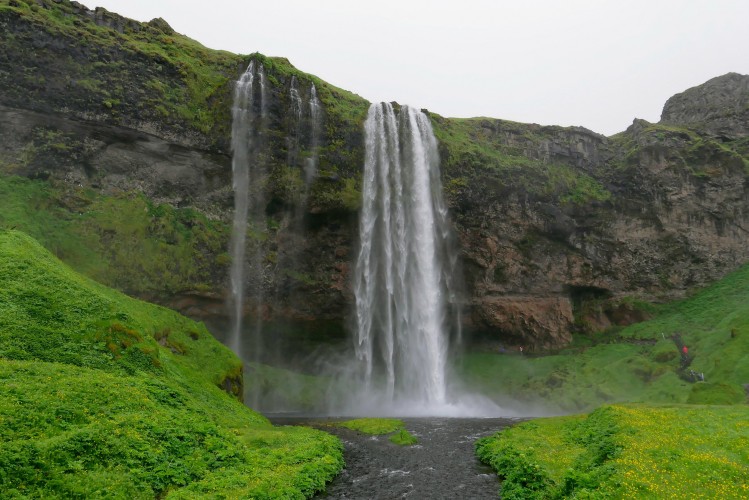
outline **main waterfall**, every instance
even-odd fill
[[[455,259],[450,242],[450,228],[442,193],[437,145],[429,119],[419,111],[404,105],[397,114],[390,103],[371,104],[365,125],[366,147],[359,234],[360,248],[355,266],[354,287],[356,302],[356,354],[362,365],[366,393],[382,397],[388,402],[430,406],[444,405],[447,398],[446,370],[450,333],[457,331],[457,316],[452,310],[456,300],[455,282],[452,275]]]

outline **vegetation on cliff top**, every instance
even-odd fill
[[[569,128],[540,126],[486,118],[449,119],[431,113],[435,134],[440,143],[442,164],[445,177],[445,191],[453,206],[459,207],[461,202],[471,198],[487,199],[469,190],[476,189],[490,189],[494,198],[510,191],[518,194],[528,194],[541,200],[580,205],[606,201],[612,196],[602,184],[581,167],[543,157],[539,146],[546,142],[565,142],[570,140],[563,137],[574,129]],[[575,131],[582,136],[595,134],[587,131]]]
[[[241,362],[226,348],[213,339],[204,326],[163,308],[134,300],[79,275],[63,265],[31,238],[17,231],[1,231],[0,236],[0,273],[4,277],[0,294],[0,424],[0,489],[11,496],[93,496],[102,494],[126,497],[172,496],[178,498],[211,495],[302,498],[320,490],[343,466],[339,440],[315,430],[300,428],[274,428],[263,418],[220,389],[219,385],[237,395],[241,389]]]
[[[601,407],[589,415],[539,419],[523,423],[476,442],[477,453],[481,460],[491,465],[502,478],[501,496],[505,499],[591,498],[745,498],[749,495],[749,407],[616,405]]]
[[[43,108],[45,101],[55,107],[104,116],[117,123],[123,120],[150,120],[161,123],[166,128],[190,129],[204,134],[227,135],[230,118],[227,100],[231,99],[230,86],[244,58],[228,52],[212,50],[174,31],[162,20],[140,23],[99,8],[91,12],[75,2],[53,1],[1,0],[0,5],[0,20],[5,26],[8,49],[23,54],[27,52],[31,40],[44,38],[43,34],[56,40],[54,46],[44,42],[24,64],[26,68],[25,82],[8,82],[6,99],[25,99],[29,97],[14,92],[17,87],[37,98]],[[63,102],[55,103],[44,87],[59,72],[68,82]],[[129,85],[128,79],[138,78],[137,85]],[[81,53],[85,54],[85,61],[75,57]]]
[[[556,354],[538,357],[488,353],[468,353],[460,367],[462,376],[468,385],[509,406],[521,404],[535,411],[570,412],[590,409],[606,402],[695,403],[733,404],[747,401],[743,386],[749,383],[749,288],[749,264],[688,299],[660,306],[653,319],[621,329],[612,329],[591,339],[580,336],[572,346]],[[683,342],[689,349],[688,363],[683,363],[679,349]]]
[[[132,124],[149,121],[161,132],[172,130],[182,134],[198,134],[207,137],[196,141],[202,145],[227,150],[231,121],[230,111],[233,83],[253,57],[265,65],[270,84],[280,93],[288,86],[292,75],[307,84],[314,82],[329,119],[328,124],[329,147],[336,149],[335,140],[343,136],[342,130],[362,124],[367,102],[361,98],[296,69],[285,58],[270,58],[260,54],[242,55],[207,48],[194,40],[173,31],[164,20],[158,18],[143,24],[98,7],[91,12],[77,2],[44,0],[0,0],[0,23],[4,28],[3,41],[8,58],[27,55],[9,64],[23,67],[23,81],[16,78],[20,68],[6,74],[3,100],[10,104],[22,103],[36,109],[83,113],[117,123]],[[48,93],[47,87],[54,79],[64,79],[67,83],[64,95]]]

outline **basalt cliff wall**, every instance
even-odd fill
[[[264,66],[268,76],[269,116],[265,131],[264,182],[266,224],[251,228],[247,255],[261,255],[262,270],[250,277],[248,307],[261,296],[264,318],[289,318],[301,325],[344,324],[351,311],[350,265],[355,257],[366,101],[292,67],[286,60],[258,55],[243,56],[210,50],[175,32],[162,20],[141,23],[65,0],[4,0],[0,2],[0,167],[4,210],[0,222],[30,232],[70,264],[105,283],[205,320],[224,317],[228,274],[228,239],[233,204],[230,141],[232,85],[252,58]],[[640,320],[648,314],[643,302],[671,300],[713,281],[749,261],[749,77],[730,73],[668,99],[659,124],[637,120],[625,131],[609,138],[579,127],[540,126],[493,119],[448,119],[429,112],[440,145],[445,193],[460,245],[465,286],[466,326],[478,339],[548,349],[566,344],[574,331],[595,331]],[[310,138],[308,118],[293,112],[292,86],[304,102],[314,84],[323,108],[322,138],[316,146]],[[318,160],[317,176],[305,183],[304,164],[313,154]],[[19,213],[39,214],[32,221]]]

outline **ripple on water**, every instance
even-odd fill
[[[330,420],[305,421],[297,419],[295,423],[311,425],[319,424],[322,429],[335,434],[342,438],[345,444],[344,455],[346,463],[345,473],[338,476],[318,498],[329,499],[392,499],[397,498],[454,499],[494,499],[498,497],[499,485],[497,477],[489,467],[479,462],[474,453],[474,441],[518,422],[520,419],[494,418],[406,418],[402,418],[408,431],[418,436],[419,444],[409,447],[397,446],[381,436],[378,440],[343,428],[329,427]],[[287,420],[278,423],[292,423]]]

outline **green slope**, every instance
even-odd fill
[[[102,194],[90,189],[16,176],[0,176],[0,228],[16,228],[30,235],[77,271],[100,282],[126,292],[160,298],[189,290],[208,291],[227,275],[229,259],[227,253],[229,230],[227,224],[210,218],[192,208],[175,208],[166,204],[154,204],[142,194],[130,192]]]
[[[588,415],[541,419],[523,423],[477,442],[477,455],[493,467],[503,479],[501,494],[504,499],[593,498],[674,498],[735,499],[749,497],[749,406],[663,406],[628,405],[603,407]]]
[[[585,337],[576,339],[580,345],[553,355],[535,357],[486,353],[473,353],[466,356],[461,367],[461,374],[467,384],[510,406],[519,404],[538,411],[569,412],[591,409],[605,402],[710,403],[727,404],[745,402],[746,398],[742,385],[749,384],[749,264],[690,298],[661,307],[654,319],[599,335],[593,345],[584,345]],[[677,344],[672,337],[676,333],[689,348],[691,364],[687,367],[682,366]],[[693,383],[688,370],[704,374],[705,382]]]
[[[73,272],[26,235],[15,230],[0,232],[0,361],[0,489],[12,496],[71,497],[108,496],[127,498],[163,496],[188,497],[203,495],[303,498],[322,488],[342,467],[341,446],[337,439],[312,429],[271,427],[268,421],[219,388],[223,387],[237,393],[241,390],[241,363],[230,351],[214,340],[203,326],[166,309],[126,297]]]

